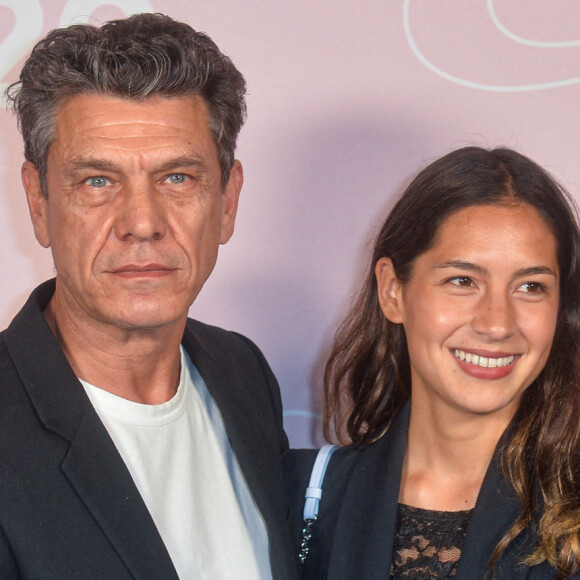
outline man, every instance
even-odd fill
[[[52,252],[57,277],[39,287],[0,338],[0,578],[147,578],[294,578],[295,566],[285,519],[279,454],[287,448],[278,385],[259,350],[242,336],[187,319],[188,310],[215,265],[219,245],[231,237],[244,173],[233,152],[245,114],[245,79],[207,36],[162,15],[143,14],[96,27],[82,25],[53,31],[36,46],[8,95],[17,113],[26,148],[22,176],[36,238]]]

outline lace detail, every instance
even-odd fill
[[[427,510],[399,504],[397,512],[396,534],[394,540],[391,579],[442,580],[454,577],[473,511],[469,510],[453,512],[446,512]]]

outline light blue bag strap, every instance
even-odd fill
[[[326,469],[333,453],[337,449],[336,445],[327,444],[320,449],[314,463],[310,479],[305,495],[305,502],[303,516],[305,520],[316,519],[319,509],[319,505],[322,494],[322,485]]]
[[[310,551],[309,542],[312,536],[312,527],[318,516],[320,500],[322,496],[322,485],[326,469],[330,460],[331,455],[337,449],[336,445],[326,444],[319,451],[313,466],[309,483],[305,495],[305,502],[303,514],[305,525],[302,531],[302,539],[298,556],[303,565]]]

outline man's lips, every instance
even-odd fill
[[[177,269],[175,268],[155,263],[148,263],[146,264],[128,264],[116,267],[113,269],[109,270],[109,273],[125,277],[147,277],[164,276],[172,273]]]

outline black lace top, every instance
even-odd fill
[[[440,580],[454,577],[473,510],[446,512],[427,510],[399,504],[397,512],[397,520],[393,551],[393,559],[391,569],[391,580],[403,579],[426,580]]]

